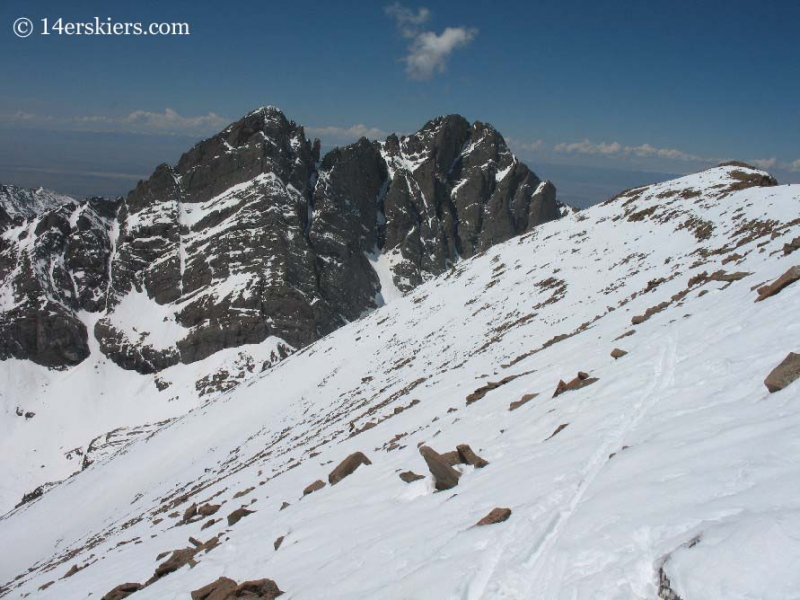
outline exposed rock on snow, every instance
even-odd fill
[[[429,446],[422,445],[418,450],[424,459],[434,479],[436,491],[443,491],[456,486],[462,474],[452,467],[451,464]]]
[[[509,411],[513,411],[538,396],[538,393],[526,393],[518,400],[511,402],[509,406]]]
[[[566,383],[563,380],[559,380],[557,387],[553,395],[553,399],[565,392],[577,390],[597,382],[599,379],[595,377],[592,377],[587,373],[579,371],[575,378]]]
[[[122,600],[134,593],[142,589],[142,584],[138,583],[125,583],[119,585],[103,596],[101,600]]]
[[[400,479],[406,483],[410,483],[426,478],[422,475],[420,475],[410,471],[405,471],[399,474]]]
[[[477,522],[475,526],[483,526],[495,524],[503,522],[509,519],[512,513],[511,508],[496,508],[492,510],[484,517]]]
[[[796,353],[790,352],[782,362],[770,372],[764,382],[769,391],[773,393],[784,389],[800,377],[800,354]]]
[[[228,526],[232,526],[239,522],[243,518],[255,512],[247,509],[243,507],[241,507],[231,512],[227,517]]]
[[[565,424],[560,424],[546,440],[549,440],[553,438],[566,428],[569,424],[567,423],[563,423]]]
[[[325,487],[325,482],[321,480],[317,480],[309,485],[302,491],[304,496],[308,495]]]
[[[788,255],[797,250],[800,249],[800,237],[796,237],[789,242],[784,245],[783,250],[784,255]]]
[[[779,293],[785,288],[800,279],[800,265],[792,267],[783,274],[771,284],[758,288],[758,295],[756,302],[762,301]]]
[[[192,600],[223,600],[228,597],[238,587],[236,581],[226,577],[220,577],[219,579],[201,588],[191,592],[191,596]]]
[[[226,577],[220,577],[219,579],[191,593],[192,600],[234,600],[238,599],[249,600],[273,600],[283,594],[275,582],[269,579],[264,579],[252,581],[247,581],[239,585],[233,580]]]
[[[475,454],[468,444],[459,444],[456,448],[460,461],[463,464],[471,465],[476,468],[482,468],[488,465],[489,462]]]
[[[615,360],[620,358],[628,354],[628,352],[624,350],[617,348],[616,348],[612,350],[611,355]]]
[[[355,452],[346,458],[328,475],[329,484],[334,485],[350,475],[361,465],[372,465],[371,461],[361,452]]]

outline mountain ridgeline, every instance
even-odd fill
[[[101,352],[123,368],[151,374],[178,363],[199,361],[222,349],[278,338],[281,354],[303,347],[382,304],[389,291],[402,294],[449,269],[453,264],[562,215],[554,186],[538,177],[514,157],[495,128],[454,115],[433,119],[412,136],[391,135],[381,143],[363,139],[320,157],[320,144],[307,139],[303,129],[272,106],[258,109],[185,153],[175,166],[162,165],[123,200],[92,199],[83,201],[3,185],[0,197],[0,358],[16,357],[54,368],[74,365],[88,357],[94,336]]]

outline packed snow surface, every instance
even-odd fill
[[[328,336],[105,459],[2,518],[0,532],[6,552],[0,564],[0,583],[11,597],[98,598],[121,583],[148,581],[164,553],[219,535],[220,545],[130,597],[136,599],[180,599],[223,575],[239,581],[271,577],[293,599],[657,598],[659,587],[684,599],[798,598],[800,572],[800,381],[770,395],[762,380],[791,351],[800,352],[800,282],[759,303],[754,288],[775,279],[800,260],[798,254],[783,255],[783,244],[800,234],[800,187],[736,188],[747,169],[728,166],[626,193],[604,204],[569,215],[458,264],[449,273]],[[458,486],[438,493],[417,447],[424,443],[443,453],[464,442],[490,463],[482,469],[464,466]],[[358,450],[372,461],[341,481],[303,497],[303,489]],[[216,522],[201,530],[207,519],[179,525],[186,508],[208,502],[221,505]],[[552,397],[559,380],[571,381],[580,370],[599,380],[588,386]],[[138,390],[118,384],[115,394],[93,400],[99,405],[132,403]],[[508,521],[479,528],[473,525],[495,507],[512,508]],[[224,517],[242,505],[255,512],[229,527]],[[397,475],[408,469],[426,477],[407,485]],[[469,405],[466,397],[490,382],[498,384]],[[660,310],[633,326],[632,319],[659,305]],[[509,405],[532,393],[539,394],[510,412]],[[15,448],[2,448],[3,461],[14,461]],[[615,346],[628,352],[616,361],[609,354]],[[62,580],[72,566],[86,567]]]

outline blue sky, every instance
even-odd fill
[[[537,173],[567,187],[603,169],[611,194],[618,174],[620,183],[694,171],[728,158],[759,162],[785,181],[800,182],[800,46],[797,42],[800,3],[793,1],[653,1],[579,2],[567,0],[506,2],[235,2],[24,2],[5,0],[0,13],[0,180],[29,185],[38,182],[71,193],[123,193],[161,161],[175,162],[183,150],[259,105],[274,104],[329,146],[395,131],[411,132],[436,115],[455,113],[494,124]],[[117,22],[187,22],[190,36],[40,36],[41,19],[86,22],[96,17]],[[16,18],[29,17],[37,29],[22,40],[11,31]]]

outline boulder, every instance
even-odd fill
[[[511,516],[512,512],[510,508],[495,508],[484,517],[476,523],[476,526],[482,526],[500,523],[506,521]]]
[[[279,536],[274,542],[274,549],[277,551],[282,544],[285,538],[285,536]]]
[[[785,388],[800,377],[800,354],[790,352],[782,362],[770,372],[764,382],[770,393],[779,391]]]
[[[194,557],[198,550],[195,548],[183,548],[185,549],[175,550],[167,560],[157,566],[153,576],[150,581],[150,583],[173,572],[188,564],[194,567]]]
[[[124,583],[117,586],[113,589],[103,596],[101,600],[121,600],[142,589],[143,585],[139,583]]]
[[[785,288],[796,281],[800,280],[800,265],[796,265],[787,270],[787,271],[772,283],[757,289],[758,295],[756,302],[762,301],[779,293]]]
[[[309,485],[302,491],[304,496],[312,493],[321,489],[325,487],[325,483],[321,480],[317,480]]]
[[[346,477],[350,475],[361,465],[372,465],[371,461],[361,452],[355,452],[343,460],[328,476],[329,483],[332,485],[336,484]]]
[[[273,600],[284,593],[273,580],[267,579],[259,579],[261,580],[248,581],[241,583],[231,594],[230,598],[238,598],[250,600]]]
[[[273,600],[284,593],[278,587],[274,580],[264,579],[244,582],[239,585],[233,580],[226,577],[220,577],[219,579],[191,593],[191,600]]]
[[[228,526],[232,526],[238,522],[243,518],[255,512],[247,509],[243,507],[239,507],[227,516],[227,520]]]
[[[424,479],[424,476],[415,473],[411,470],[402,472],[399,476],[401,480],[407,483],[411,483],[420,479]]]
[[[65,574],[61,579],[65,579],[71,577],[75,574],[81,570],[81,568],[78,564],[74,564]]]
[[[615,359],[615,360],[620,358],[626,355],[628,352],[618,348],[614,348],[611,353],[611,357]]]
[[[513,411],[525,404],[534,398],[539,395],[536,393],[530,393],[528,394],[524,394],[519,400],[511,402],[509,406],[509,411]]]
[[[182,520],[184,522],[188,522],[196,516],[198,512],[198,508],[196,503],[194,503],[186,509],[183,515]]]
[[[788,255],[797,250],[800,249],[800,237],[797,237],[784,245],[783,250],[784,255]]]
[[[580,371],[576,377],[567,383],[562,380],[560,380],[554,393],[553,398],[557,397],[563,393],[576,390],[592,384],[600,379],[591,377],[588,375],[590,374]]]
[[[434,478],[437,491],[443,491],[455,487],[458,483],[461,473],[456,470],[449,464],[436,452],[430,447],[423,445],[419,450]]]
[[[219,579],[197,590],[191,592],[191,600],[227,600],[237,588],[237,583],[233,580],[226,577],[220,577]]]
[[[204,517],[210,516],[216,513],[220,509],[221,505],[217,504],[216,505],[207,503],[197,508],[197,513]]]
[[[489,462],[475,454],[468,444],[459,444],[456,448],[462,463],[471,465],[476,468],[482,468],[488,465]]]
[[[439,456],[443,461],[450,466],[454,466],[458,464],[462,464],[462,460],[457,450],[441,453]]]

